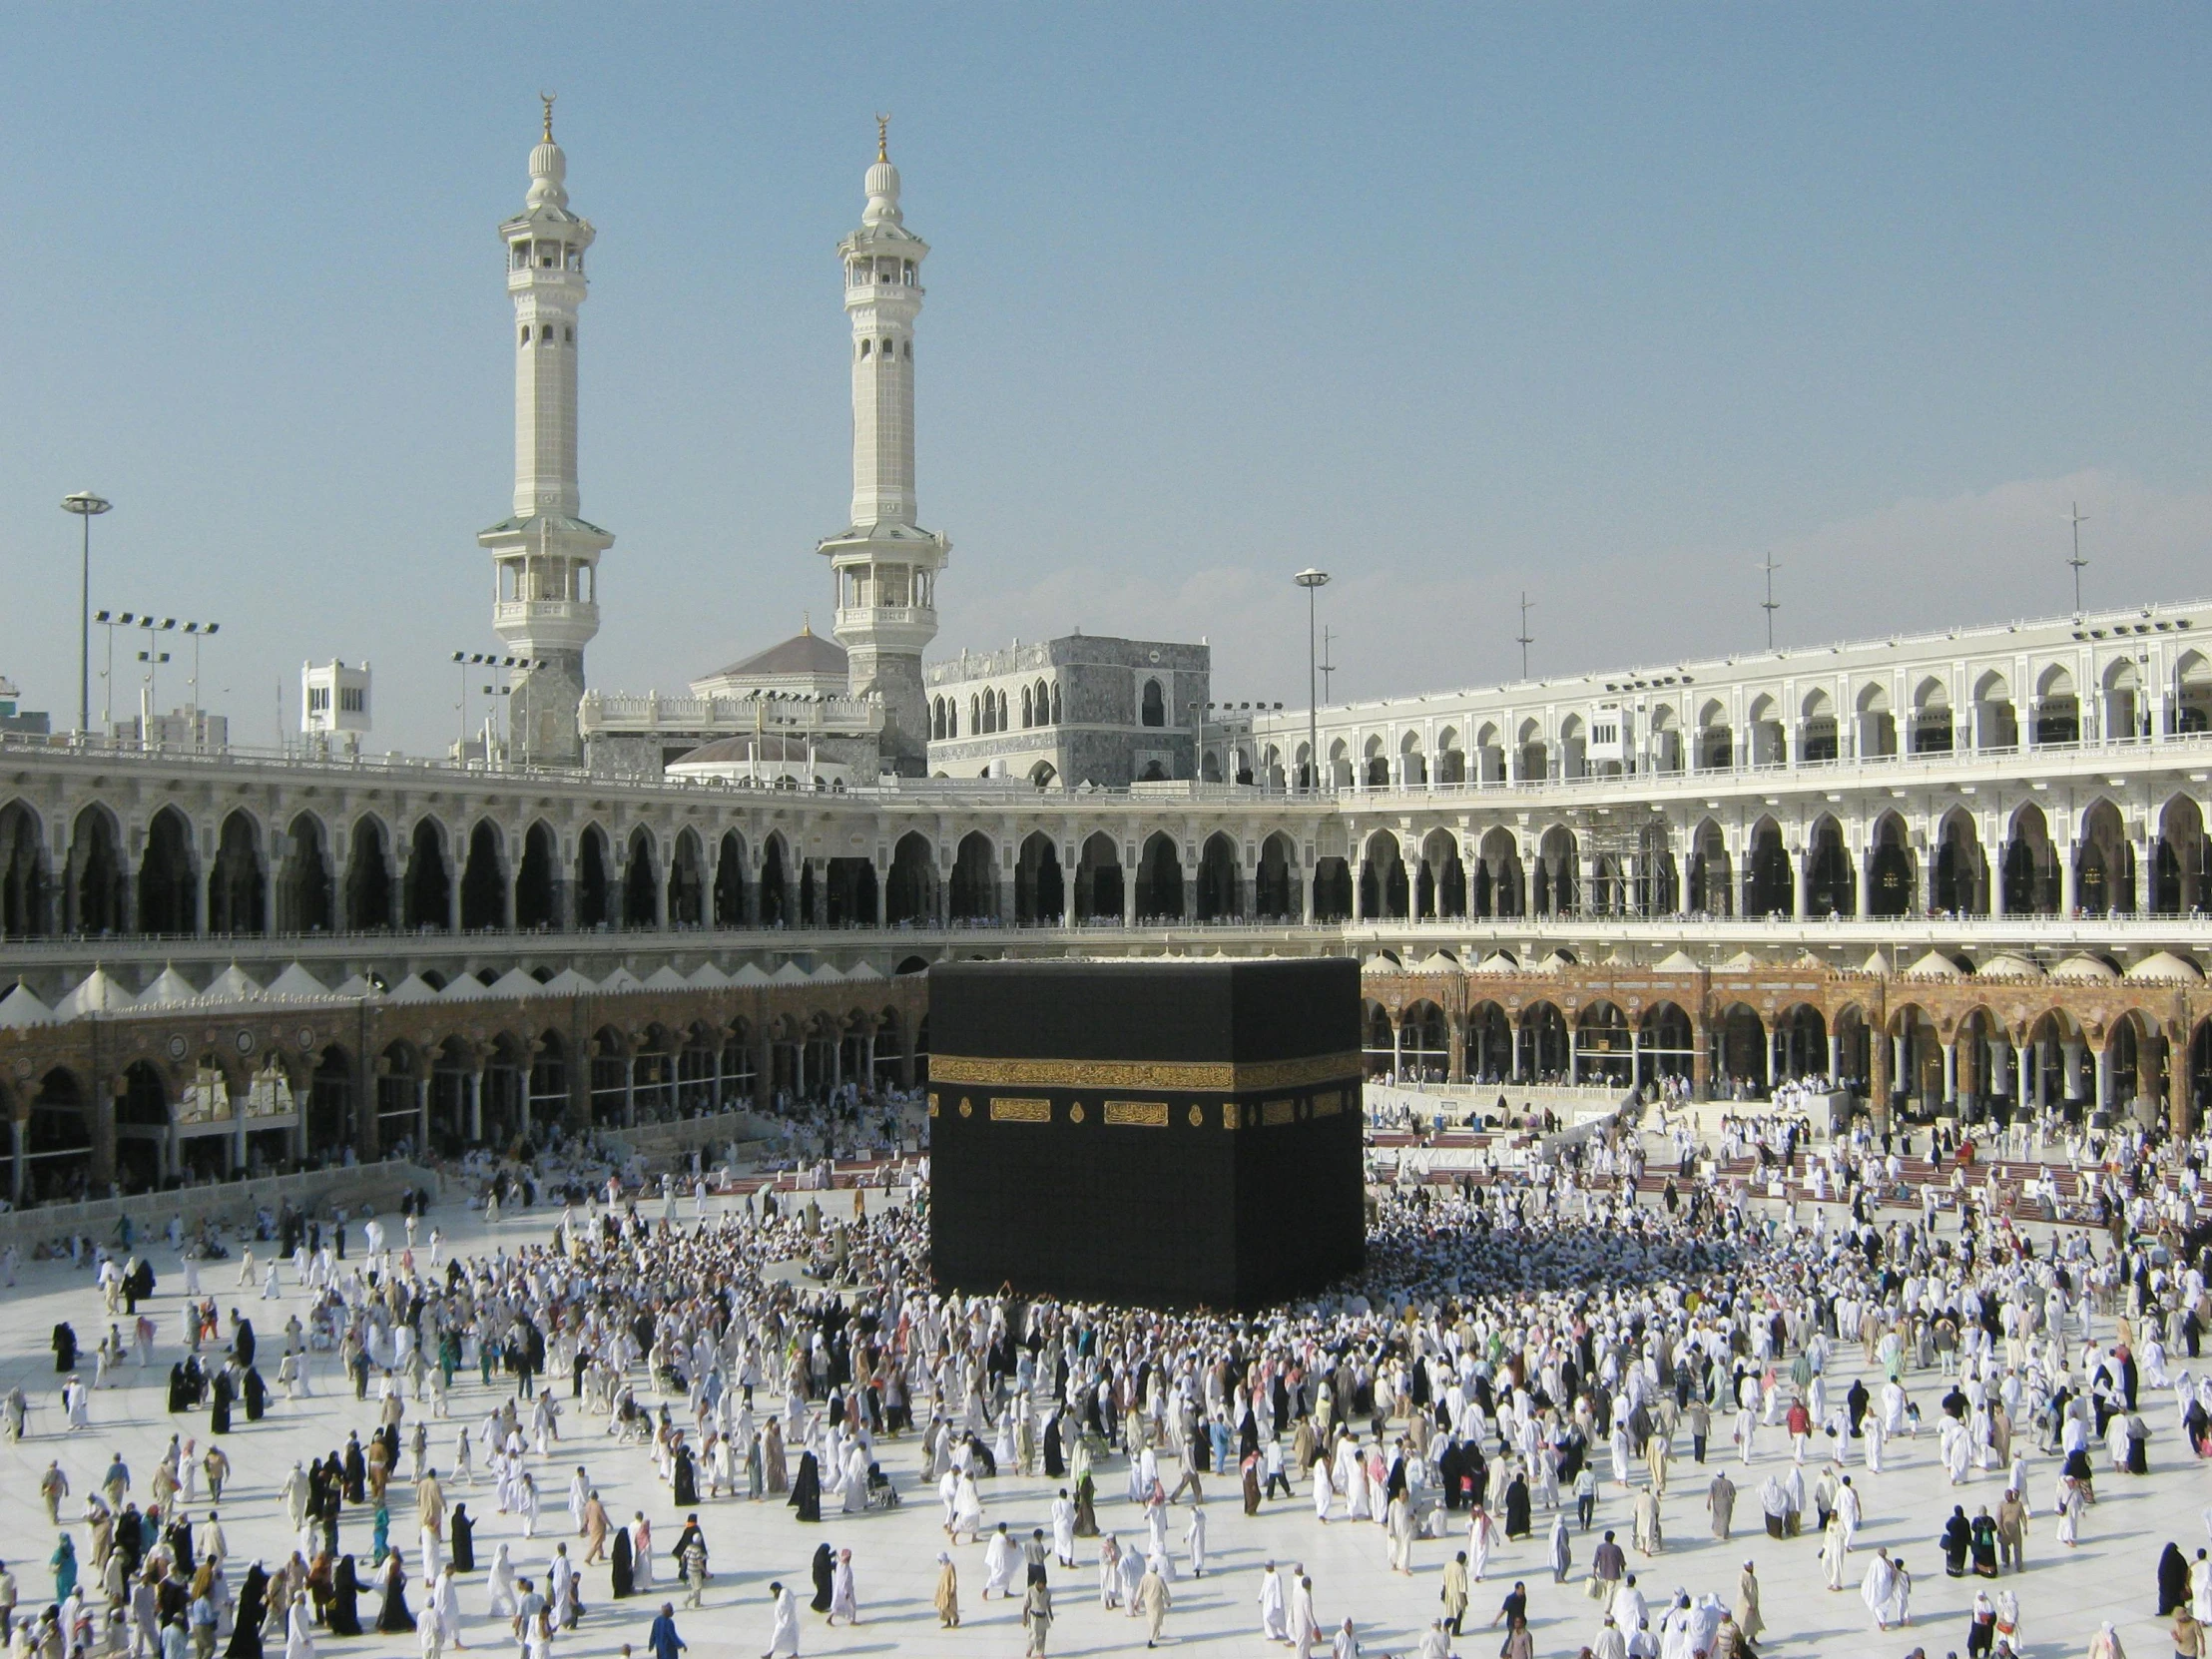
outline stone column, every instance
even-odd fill
[[[2027,1045],[2013,1044],[2012,1048],[2013,1080],[2017,1111],[2023,1118],[2028,1115],[2030,1108],[2030,1051]]]
[[[1392,1066],[1391,1079],[1394,1084],[1403,1080],[1402,1021],[1394,1018],[1391,1023],[1392,1057]]]
[[[1312,869],[1302,870],[1293,867],[1293,878],[1299,882],[1302,908],[1301,917],[1303,925],[1312,926],[1315,921],[1314,887],[1316,876]]]
[[[1809,918],[1812,849],[1809,845],[1803,852],[1788,859],[1793,876],[1793,918],[1801,923]]]
[[[1827,1038],[1827,1075],[1832,1084],[1840,1079],[1842,1070],[1842,1047],[1840,1035],[1831,1030]]]
[[[1123,923],[1125,927],[1134,927],[1136,918],[1136,895],[1135,890],[1137,870],[1139,866],[1125,861],[1119,864],[1122,874]]]
[[[1892,1039],[1894,1045],[1893,1064],[1894,1090],[1909,1093],[1915,1081],[1910,1068],[1909,1034],[1902,1031]]]
[[[2092,1111],[2109,1111],[2111,1107],[2111,1068],[2108,1038],[2107,1044],[2096,1048],[2094,1052],[2094,1093],[2091,1105]]]
[[[471,1146],[482,1146],[484,1137],[483,1122],[483,1088],[486,1070],[480,1065],[468,1075],[467,1132]]]
[[[636,1093],[636,1068],[638,1055],[633,1051],[623,1054],[624,1070],[622,1124],[623,1128],[634,1128],[637,1122]]]
[[[416,1152],[418,1157],[428,1157],[428,1145],[429,1099],[431,1084],[430,1075],[426,1072],[416,1079],[416,1119],[415,1132]]]
[[[2081,1101],[2080,1063],[2085,1044],[2079,1039],[2061,1042],[2062,1066],[2064,1078],[2062,1100],[2066,1103]],[[2103,1063],[2100,1055],[2098,1063],[2100,1077]]]
[[[2053,844],[2059,863],[2060,885],[2059,914],[2070,918],[2078,907],[2077,874],[2073,845],[2069,843]]]
[[[1710,1037],[1708,1029],[1697,1020],[1691,1019],[1691,1078],[1693,1098],[1701,1102],[1710,1098],[1711,1069]]]
[[[1449,1018],[1447,1022],[1447,1080],[1454,1084],[1462,1084],[1468,1081],[1466,1061],[1466,1026],[1463,1018]]]
[[[1869,1075],[1868,1081],[1870,1113],[1877,1131],[1887,1130],[1891,1119],[1891,1100],[1894,1084],[1893,1061],[1893,1046],[1879,1034],[1870,1032]]]

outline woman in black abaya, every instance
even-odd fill
[[[449,1523],[452,1564],[453,1571],[464,1573],[473,1572],[475,1568],[473,1545],[473,1519],[467,1513],[465,1503],[456,1503]]]
[[[358,1636],[361,1632],[357,1602],[360,1587],[354,1557],[348,1554],[340,1558],[334,1571],[327,1620],[328,1628],[333,1635],[344,1637]]]
[[[1048,1479],[1063,1479],[1066,1473],[1061,1431],[1062,1414],[1056,1409],[1047,1421],[1042,1440],[1042,1452],[1044,1473]]]
[[[238,1593],[233,1634],[225,1652],[225,1659],[263,1659],[261,1629],[266,1613],[268,1574],[260,1562],[256,1561],[246,1574]]]
[[[611,1555],[612,1594],[616,1598],[625,1598],[633,1594],[635,1589],[633,1551],[630,1530],[626,1525],[613,1528],[614,1534]]]
[[[698,1500],[695,1463],[689,1446],[679,1444],[674,1457],[673,1488],[674,1504],[681,1509],[687,1509],[696,1505]]]
[[[406,1577],[400,1550],[392,1550],[387,1554],[379,1575],[382,1596],[376,1620],[376,1631],[387,1634],[410,1633],[415,1630],[416,1619],[406,1603],[405,1593]]]
[[[803,1453],[787,1504],[798,1511],[798,1518],[805,1523],[819,1523],[821,1519],[821,1479],[816,1454],[810,1450]]]
[[[810,1605],[815,1612],[827,1614],[832,1605],[832,1592],[834,1565],[831,1547],[826,1542],[819,1545],[814,1557],[811,1570],[816,1592]]]

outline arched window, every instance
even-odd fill
[[[903,344],[903,356],[907,361],[911,361],[913,356],[913,344],[910,339]]]
[[[1165,727],[1164,691],[1158,680],[1147,680],[1142,691],[1140,721],[1142,726],[1154,728]]]
[[[996,698],[997,730],[1009,730],[1009,709],[1008,700],[1004,692],[1000,691]]]
[[[987,730],[984,719],[982,702],[976,695],[970,694],[970,715],[969,728],[971,736],[983,734]]]
[[[862,359],[866,359],[871,355],[872,339],[862,339],[859,343],[859,355]]]
[[[1031,690],[1026,685],[1021,692],[1021,729],[1030,729],[1033,724],[1033,707]]]
[[[564,339],[564,343],[573,343],[575,337],[573,325],[566,325],[563,331]]]
[[[551,324],[542,324],[540,331],[540,342],[550,342],[553,337],[553,329]]]
[[[520,344],[526,346],[531,342],[532,332],[529,324],[522,324],[520,331]]]
[[[1063,718],[1060,687],[1056,682],[1051,688],[1051,720],[1054,725],[1060,724]]]

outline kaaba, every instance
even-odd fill
[[[1360,969],[1350,958],[1248,961],[1002,961],[937,964],[929,970],[930,1235],[933,1278],[940,1289],[1176,1309],[1250,1310],[1315,1292],[1362,1265],[1365,1254]]]

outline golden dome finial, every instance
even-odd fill
[[[541,91],[539,95],[543,108],[543,141],[549,143],[553,142],[553,108],[558,95]]]
[[[887,127],[890,116],[886,113],[878,112],[875,117],[878,127],[878,161],[887,163]]]

